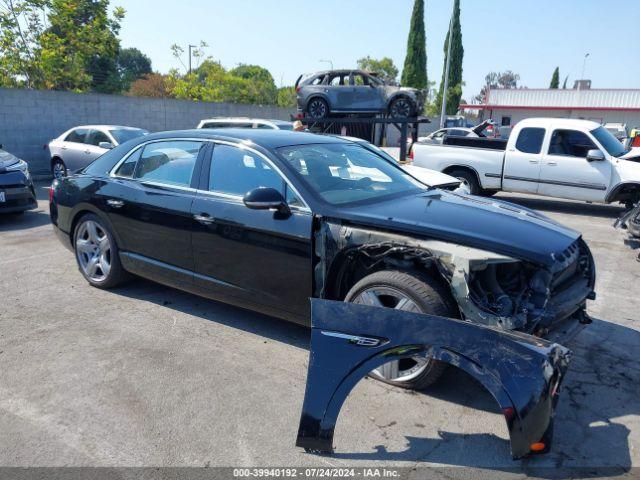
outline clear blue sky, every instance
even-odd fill
[[[227,67],[242,63],[259,64],[269,69],[278,85],[292,85],[299,74],[327,68],[319,59],[332,59],[335,68],[354,67],[357,59],[367,55],[374,57],[390,56],[401,71],[406,51],[406,44],[413,0],[182,0],[112,0],[112,4],[124,7],[127,11],[121,32],[123,47],[137,47],[152,58],[154,69],[163,72],[181,65],[171,56],[170,45],[176,43],[184,46],[204,40],[210,45],[207,53]],[[560,66],[561,82],[568,73],[570,86],[581,74],[584,54],[588,52],[585,77],[592,79],[594,88],[640,88],[640,60],[637,53],[640,42],[637,0],[513,0],[461,0],[461,19],[464,49],[464,96],[468,101],[481,89],[487,72],[511,69],[521,75],[521,84],[533,88],[547,88],[555,66]],[[453,0],[426,0],[425,14],[429,78],[439,83],[442,74],[443,46]]]

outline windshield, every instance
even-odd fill
[[[606,129],[601,126],[591,131],[591,133],[607,152],[611,155],[615,157],[619,157],[623,155],[629,151],[628,149],[625,149],[621,142]]]
[[[141,129],[116,129],[114,130],[110,130],[111,134],[118,143],[118,144],[122,144],[128,141],[139,137],[145,135],[149,134],[149,132],[145,130]]]
[[[392,195],[415,192],[426,189],[425,186],[393,164],[371,151],[358,145],[340,144],[307,144],[279,148],[278,152],[298,173],[310,189],[314,191],[329,204],[338,205],[367,200],[379,199]]]

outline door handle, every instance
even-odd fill
[[[69,148],[65,146],[62,146],[61,148],[62,150],[66,150]]]
[[[552,166],[557,166],[557,162],[548,162],[547,165]]]
[[[207,214],[203,214],[197,215],[197,214],[193,216],[195,220],[203,224],[209,224],[214,223],[214,219],[210,216]]]
[[[84,151],[85,154],[90,154],[91,152],[91,151],[87,149],[87,150]]]
[[[120,208],[124,206],[124,201],[121,200],[109,199],[108,198],[107,203],[110,207],[116,208]]]
[[[532,164],[537,164],[540,162],[537,160],[530,160],[528,161]]]

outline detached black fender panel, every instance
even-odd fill
[[[549,450],[552,438],[554,409],[558,398],[557,393],[570,359],[570,352],[565,347],[528,335],[504,331],[458,320],[349,303],[312,299],[312,328],[310,356],[305,396],[296,445],[310,451],[322,453],[332,452],[334,430],[341,407],[354,386],[372,370],[390,361],[417,356],[431,357],[464,370],[481,383],[497,401],[505,417],[509,432],[512,456],[516,459],[535,453],[543,453]]]

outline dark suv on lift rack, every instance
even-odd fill
[[[326,117],[333,113],[384,113],[395,118],[412,117],[421,113],[424,107],[425,91],[413,88],[389,85],[372,73],[359,70],[332,70],[299,77],[296,83],[298,113],[317,119]]]

